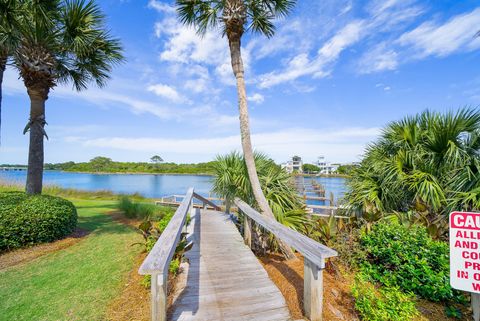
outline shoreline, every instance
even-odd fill
[[[351,176],[350,175],[342,174],[321,174],[317,176],[317,174],[307,174],[301,173],[303,174],[295,174],[295,176],[312,177],[316,177],[333,178],[351,178]]]
[[[166,175],[187,176],[214,176],[213,174],[203,173],[163,173],[141,172],[102,172],[80,171],[76,171],[54,170],[43,170],[46,171],[53,171],[65,173],[78,173],[85,174],[106,175]]]

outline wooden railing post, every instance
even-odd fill
[[[324,266],[319,267],[306,258],[304,258],[304,309],[305,315],[309,320],[314,321],[322,321],[323,295],[323,272]]]
[[[251,223],[252,223],[250,219],[247,215],[244,215],[244,243],[251,248],[252,244],[252,228]]]
[[[151,274],[151,303],[152,321],[167,321],[167,279],[165,274]]]

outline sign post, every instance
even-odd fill
[[[473,311],[474,321],[480,321],[480,213],[458,212],[451,212],[449,220],[450,244],[450,283],[453,288],[460,290],[466,291],[471,293],[471,302]]]

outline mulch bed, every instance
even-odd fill
[[[298,260],[286,261],[281,255],[270,254],[259,259],[270,277],[280,290],[285,298],[293,320],[299,320],[304,319],[303,312],[303,257],[297,254]],[[359,319],[354,308],[354,300],[350,293],[351,284],[353,279],[349,274],[337,272],[330,269],[326,269],[323,274],[324,280],[324,299],[323,320],[332,321],[354,321]]]

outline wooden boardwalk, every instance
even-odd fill
[[[168,315],[168,320],[227,320],[231,321],[240,320],[261,320],[270,321],[291,319],[284,297],[272,281],[258,260],[248,247],[229,216],[219,211],[203,210],[196,209],[189,227],[189,239],[194,242],[192,249],[184,254],[189,263],[186,286],[173,304]]]

